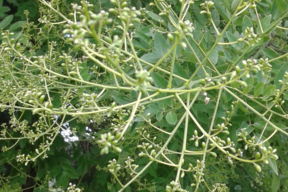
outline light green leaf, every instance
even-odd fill
[[[243,17],[242,24],[242,31],[244,35],[244,33],[246,28],[249,27],[249,28],[253,27],[253,25],[251,19],[247,16],[246,15]]]
[[[279,56],[278,53],[277,53],[274,51],[270,49],[266,48],[261,50],[264,54],[265,55],[270,59],[274,58]]]
[[[166,41],[162,34],[161,34],[157,32],[156,34],[155,32],[154,39],[154,43],[156,56],[157,54],[160,58],[164,56],[168,50],[169,49],[169,45],[167,45]]]
[[[147,15],[153,19],[154,20],[158,22],[160,22],[164,20],[158,15],[150,11],[148,11]]]
[[[282,12],[284,12],[288,10],[288,5],[287,1],[283,0],[277,0],[274,2],[276,2],[278,9]]]
[[[169,124],[174,125],[177,123],[177,115],[172,111],[171,111],[167,113],[165,119],[166,117],[166,120]]]
[[[233,34],[229,31],[226,32],[227,39],[228,37],[229,42],[234,42],[238,40],[235,36],[234,34]],[[238,50],[240,49],[240,47],[238,43],[234,43],[236,44],[232,44],[232,48],[233,47]]]
[[[212,61],[214,65],[216,65],[218,60],[218,52],[215,48],[211,53],[209,57],[211,61]]]
[[[263,99],[266,100],[271,96],[274,94],[276,87],[275,85],[271,85],[269,86],[264,90],[263,95]]]
[[[253,86],[251,85],[249,85],[243,89],[243,94],[247,94],[248,93],[252,90]]]
[[[152,72],[151,75],[153,79],[153,81],[156,86],[157,87],[162,88],[166,88],[168,84],[167,80],[160,75],[156,73]]]
[[[280,82],[278,81],[280,80],[284,80],[284,75],[285,73],[288,69],[288,63],[283,63],[282,67],[279,69],[274,81],[275,81],[276,88],[280,88],[281,86]]]
[[[271,21],[272,16],[270,13],[269,15],[262,19],[261,22],[261,24],[264,32],[265,30],[266,32],[267,28],[268,30],[271,25],[270,23]],[[260,25],[259,28],[260,30]]]
[[[9,27],[9,31],[15,31],[15,30],[20,28],[26,23],[28,22],[25,21],[18,21],[14,23]]]
[[[141,57],[141,59],[150,63],[155,63],[161,58],[157,55],[155,54],[157,53],[148,53],[144,55]]]
[[[5,29],[12,21],[14,16],[12,15],[7,16],[2,22],[1,20],[0,27],[0,28]]]
[[[257,84],[254,90],[254,97],[258,97],[263,91],[264,87],[264,82],[261,82]]]
[[[163,119],[163,112],[158,112],[156,115],[157,120],[160,121]]]

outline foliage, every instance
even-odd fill
[[[127,1],[121,0],[77,1],[38,1],[40,19],[35,20],[38,14],[25,11],[15,13],[20,19],[13,22],[13,15],[5,15],[6,11],[2,11],[0,26],[3,30],[1,48],[0,108],[10,119],[1,126],[0,144],[3,152],[0,156],[1,186],[3,190],[32,188],[36,191],[58,190],[77,191],[94,191],[98,189],[104,191],[230,191],[287,191],[288,181],[286,153],[287,145],[287,103],[288,67],[287,63],[288,49],[286,44],[288,7],[287,1],[253,0],[196,1],[188,0],[147,0]],[[28,7],[33,1],[16,5],[24,5]]]

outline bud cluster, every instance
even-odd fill
[[[119,153],[123,150],[119,147],[117,147],[117,144],[121,136],[121,134],[120,133],[116,133],[116,136],[112,135],[109,131],[108,133],[101,134],[101,139],[97,141],[98,145],[102,148],[101,153],[102,154],[108,154],[109,152],[109,148],[111,148],[115,151]]]

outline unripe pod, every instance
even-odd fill
[[[203,141],[202,144],[203,149],[205,149],[206,145],[205,141],[204,143]]]
[[[260,172],[261,172],[262,169],[261,169],[260,165],[259,165],[255,163],[254,164],[254,165],[257,171]]]
[[[45,97],[45,95],[41,95],[39,99],[39,102],[42,103],[44,101]]]
[[[255,156],[256,159],[260,159],[261,155],[258,151]]]
[[[174,38],[172,34],[170,33],[169,32],[167,36],[170,42],[174,42]]]
[[[240,67],[238,66],[236,66],[235,69],[237,74],[239,75],[241,70],[240,71]]]
[[[214,152],[209,152],[212,156],[216,158],[217,156],[218,155]]]

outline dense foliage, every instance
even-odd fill
[[[225,0],[221,1],[165,0],[104,0],[84,1],[70,0],[8,1],[7,6],[0,0],[1,37],[0,56],[0,106],[1,110],[0,141],[0,191],[136,191],[263,191],[288,191],[288,179],[286,151],[288,145],[287,119],[288,51],[287,41],[288,5],[287,0]]]

